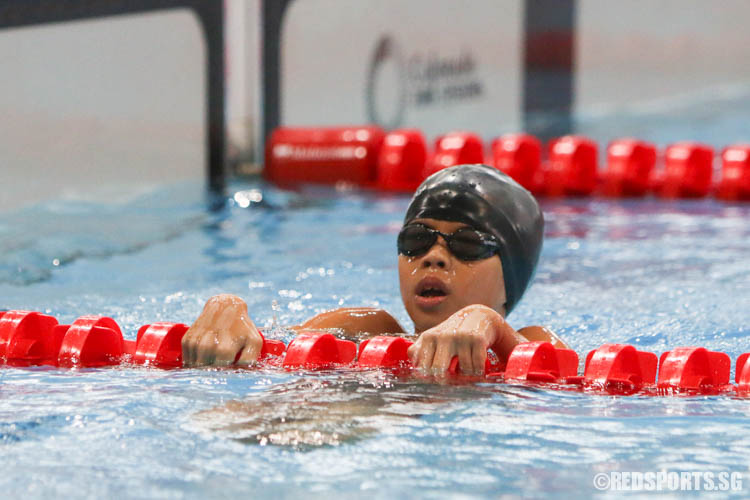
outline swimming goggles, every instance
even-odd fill
[[[461,228],[450,234],[446,234],[424,225],[416,223],[404,226],[399,233],[397,243],[399,253],[409,257],[415,257],[425,254],[436,243],[438,236],[442,236],[452,254],[459,259],[463,261],[481,260],[492,256],[498,251],[499,245],[493,236],[468,227]]]

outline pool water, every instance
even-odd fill
[[[40,498],[48,496],[166,498],[241,497],[415,497],[531,495],[590,496],[598,493],[592,482],[596,473],[618,471],[738,471],[745,474],[744,489],[750,488],[750,400],[725,396],[697,397],[602,396],[519,385],[479,382],[457,384],[371,372],[284,373],[277,370],[197,369],[167,371],[133,367],[73,370],[0,367],[0,489],[8,497]],[[387,308],[407,329],[412,327],[398,294],[395,240],[409,196],[323,188],[283,191],[257,180],[231,184],[224,205],[211,211],[197,184],[170,185],[115,203],[56,200],[0,216],[0,308],[40,310],[67,324],[83,313],[113,316],[131,340],[140,325],[156,321],[193,322],[209,296],[227,291],[246,298],[252,319],[286,342],[291,338],[273,326],[298,323],[318,312],[340,306],[369,306]],[[581,356],[604,343],[623,342],[657,353],[682,345],[699,345],[735,356],[750,350],[748,312],[750,304],[750,206],[712,201],[611,201],[596,199],[544,201],[546,240],[535,282],[508,321],[516,327],[543,323],[561,335]]]

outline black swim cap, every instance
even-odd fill
[[[403,225],[419,218],[429,218],[464,223],[494,236],[500,245],[499,251],[504,277],[506,296],[506,314],[510,313],[525,292],[534,274],[542,246],[544,219],[538,203],[530,193],[511,178],[493,167],[478,164],[454,166],[440,171],[427,178],[418,188],[407,210]]]

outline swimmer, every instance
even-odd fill
[[[543,234],[543,217],[538,204],[531,194],[502,172],[486,165],[461,165],[442,170],[432,175],[420,185],[410,203],[397,242],[401,298],[419,336],[407,352],[414,365],[427,374],[440,375],[447,373],[452,357],[457,356],[463,374],[483,374],[488,348],[504,361],[517,344],[529,341],[548,341],[559,347],[567,348],[564,342],[548,329],[536,325],[514,330],[504,319],[518,303],[532,280],[541,250]],[[248,314],[246,303],[237,296],[225,294],[210,298],[182,340],[184,366],[231,365],[239,351],[238,364],[249,364],[258,359],[262,345],[262,337]],[[369,308],[341,308],[316,315],[294,330],[333,330],[347,336],[357,336],[407,333],[396,319],[384,310]]]

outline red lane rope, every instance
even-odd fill
[[[572,350],[556,348],[548,342],[528,342],[516,346],[504,364],[489,350],[483,378],[494,381],[541,384],[558,389],[622,395],[715,394],[729,393],[741,396],[750,396],[750,352],[737,358],[734,384],[730,383],[731,359],[727,354],[708,350],[702,347],[678,347],[657,357],[654,353],[638,350],[632,345],[606,344],[588,353],[582,375],[578,374],[579,356]],[[182,367],[181,341],[189,327],[185,324],[162,322],[141,326],[135,341],[124,340],[120,328],[113,319],[102,316],[82,316],[70,325],[59,325],[54,317],[37,312],[13,310],[0,313],[0,364],[10,366],[97,367],[130,364],[172,369]],[[414,369],[406,353],[412,342],[400,337],[378,336],[360,343],[339,339],[329,333],[309,331],[301,333],[287,345],[277,340],[264,339],[259,364],[290,370],[303,369],[309,370],[339,368],[385,369],[408,374]],[[457,356],[448,370],[449,375],[461,376]]]
[[[430,152],[423,135],[418,129],[399,129],[388,133],[375,126],[355,127],[297,128],[280,126],[270,135],[267,142],[264,174],[269,180],[282,185],[311,182],[333,184],[348,183],[386,191],[413,191],[429,175],[450,166],[472,163],[487,163],[505,172],[537,196],[571,196],[642,197],[650,194],[664,198],[702,198],[711,195],[726,201],[750,200],[750,144],[729,145],[720,154],[721,172],[719,180],[714,178],[715,150],[710,146],[695,142],[681,142],[670,145],[660,152],[654,144],[633,138],[618,139],[608,144],[606,150],[606,164],[600,169],[598,164],[599,146],[589,138],[573,135],[554,139],[545,146],[534,136],[527,134],[510,134],[493,139],[487,155],[481,139],[476,133],[463,131],[451,132],[437,138]]]

